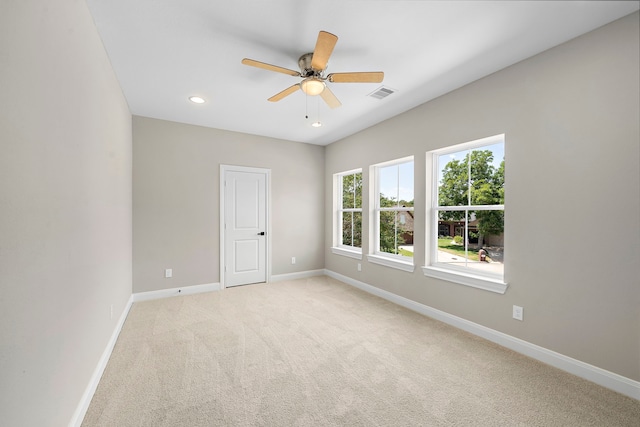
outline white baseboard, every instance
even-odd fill
[[[300,279],[321,276],[325,275],[325,269],[320,269],[318,270],[311,270],[299,272],[284,274],[276,275],[272,275],[269,282],[278,282],[283,281]]]
[[[207,292],[218,291],[221,289],[220,283],[212,283],[206,284],[188,286],[161,290],[136,293],[132,294],[133,302],[138,302],[151,300],[171,297],[184,295],[188,295]]]
[[[133,303],[133,294],[129,299],[119,319],[113,332],[101,357],[87,386],[79,404],[69,424],[69,427],[80,427],[83,421],[92,399],[100,381],[120,333]]]
[[[438,320],[540,361],[620,393],[640,401],[640,382],[628,378],[528,342],[425,305],[329,270],[325,270],[326,275],[340,281],[424,315]]]

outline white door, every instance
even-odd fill
[[[266,201],[267,173],[233,170],[226,170],[224,176],[224,186],[225,190],[224,203],[224,287],[264,282],[266,281],[266,238],[267,216]]]

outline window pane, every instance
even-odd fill
[[[350,208],[354,208],[354,185],[355,187],[354,175],[343,175],[342,178],[342,207],[346,209]]]
[[[480,211],[470,212],[469,217],[469,251],[477,255],[477,262],[470,263],[468,267],[486,272],[503,275],[504,267],[503,261],[504,255],[504,211],[498,210],[491,211]]]
[[[360,172],[354,175],[355,198],[354,203],[354,208],[362,208],[362,173]]]
[[[398,223],[397,227],[398,233],[398,251],[401,256],[413,257],[413,237],[414,229],[413,212],[407,211],[402,211],[397,213]]]
[[[359,248],[363,247],[362,246],[362,212],[353,212],[353,222],[354,226],[353,231],[353,242],[351,246]]]
[[[353,228],[354,221],[352,212],[342,212],[342,244],[348,246],[352,246],[353,240],[353,236],[354,226]]]
[[[397,244],[396,237],[397,239],[396,220],[396,212],[382,211],[380,214],[380,252],[397,254]]]
[[[380,207],[393,207],[395,206],[414,207],[414,166],[413,161],[380,168],[378,172],[379,179],[380,199]]]
[[[398,212],[392,211],[380,211],[380,252],[403,255],[404,256],[413,257],[413,212],[402,211]]]
[[[456,211],[441,211],[439,216],[438,229],[439,233],[438,240],[437,262],[466,267],[484,272],[502,275],[504,271],[503,261],[504,251],[504,212],[497,210],[491,211],[469,211],[465,222],[464,212]]]
[[[361,248],[362,242],[361,226],[362,222],[362,212],[342,212],[342,243],[343,245]]]
[[[464,211],[439,211],[438,230],[443,232],[438,237],[438,241],[436,259],[437,262],[466,267],[470,258],[468,251],[466,233],[467,235],[467,224]],[[445,234],[445,230],[449,232]]]
[[[414,166],[413,162],[398,164],[399,169],[398,190],[398,195],[400,202],[400,206],[405,207],[414,207]]]
[[[468,155],[469,151],[460,151],[460,152],[445,154],[438,157],[439,184],[438,187],[438,206],[461,206],[468,205]]]
[[[392,165],[394,166],[383,167],[378,170],[379,187],[380,195],[380,207],[390,207],[397,206],[398,198],[398,165]]]
[[[496,205],[504,203],[504,145],[501,143],[479,148],[471,151],[471,205]]]

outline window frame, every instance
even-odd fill
[[[334,217],[333,230],[334,231],[333,240],[332,253],[357,259],[362,259],[362,247],[357,247],[350,245],[345,245],[343,241],[343,229],[342,214],[345,212],[360,212],[362,218],[363,213],[363,208],[343,208],[343,180],[345,176],[354,175],[360,173],[362,177],[362,186],[364,191],[364,177],[362,168],[350,170],[333,174]],[[360,229],[360,235],[363,236],[363,229]],[[362,228],[362,220],[361,225]]]
[[[508,285],[505,280],[506,264],[503,259],[504,270],[502,275],[479,271],[464,267],[437,262],[437,253],[439,228],[438,219],[438,211],[455,211],[501,210],[506,213],[505,205],[475,205],[453,206],[438,206],[439,171],[438,158],[443,155],[464,151],[471,151],[480,148],[501,143],[506,147],[505,134],[500,134],[432,151],[426,153],[427,177],[426,189],[427,193],[426,200],[430,201],[428,206],[427,221],[425,232],[426,247],[425,264],[422,268],[423,275],[502,294],[505,293]],[[467,226],[467,219],[468,215],[465,215],[465,229]]]
[[[371,224],[374,224],[371,228],[370,249],[367,258],[369,262],[401,270],[409,272],[413,272],[415,268],[415,264],[414,257],[409,257],[398,254],[393,254],[380,251],[380,212],[415,212],[415,164],[414,155],[405,157],[373,165],[370,166],[370,176],[373,180],[372,191],[369,200],[373,200],[370,211]],[[414,166],[413,182],[414,198],[414,207],[381,208],[380,204],[380,186],[379,171],[383,168],[412,162]]]

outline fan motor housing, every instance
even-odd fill
[[[313,69],[311,63],[312,63],[313,53],[306,53],[299,57],[298,64],[301,71],[302,77],[320,77],[323,70],[317,70]]]

